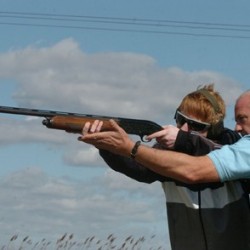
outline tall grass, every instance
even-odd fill
[[[150,236],[149,238],[145,238],[144,236],[136,238],[131,235],[123,239],[118,238],[111,234],[105,239],[100,239],[95,236],[90,236],[81,240],[75,238],[73,234],[66,233],[61,236],[54,242],[50,240],[47,240],[44,238],[38,241],[33,241],[28,235],[22,238],[17,235],[13,235],[9,240],[6,245],[1,245],[0,248],[2,250],[53,250],[101,250],[163,250],[167,250],[166,247],[162,246],[158,243],[155,235]]]

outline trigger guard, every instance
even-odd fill
[[[151,141],[151,140],[146,139],[146,135],[140,135],[141,141],[147,143]]]

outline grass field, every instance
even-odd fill
[[[99,239],[93,235],[82,240],[76,239],[73,234],[69,234],[65,233],[65,234],[58,238],[55,242],[44,239],[44,238],[38,241],[34,241],[28,236],[22,238],[17,235],[13,235],[10,239],[5,245],[1,245],[1,250],[27,250],[31,249],[38,250],[58,250],[76,250],[80,249],[85,250],[131,250],[168,250],[160,245],[158,243],[155,235],[153,235],[147,239],[148,238],[142,237],[136,238],[132,236],[128,236],[123,239],[116,237],[112,234],[111,234],[104,239]]]

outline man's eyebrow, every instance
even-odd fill
[[[239,114],[235,117],[235,121],[239,120],[240,119],[247,118],[249,117],[245,114]]]

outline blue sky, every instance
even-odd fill
[[[176,107],[184,95],[202,85],[213,82],[225,100],[228,110],[226,121],[227,126],[233,128],[233,107],[235,100],[240,93],[249,88],[249,77],[250,59],[249,55],[250,25],[249,9],[250,5],[249,1],[213,1],[207,2],[195,0],[167,1],[129,0],[125,1],[109,0],[35,1],[25,0],[14,1],[0,0],[0,26],[1,32],[0,55],[0,105],[65,111],[154,120],[161,125],[174,124],[173,115]],[[1,160],[0,177],[1,193],[0,242],[5,243],[16,233],[20,238],[28,235],[33,239],[56,239],[65,233],[73,233],[77,239],[95,235],[103,239],[113,232],[119,239],[131,235],[148,237],[157,234],[157,241],[168,248],[167,222],[164,196],[159,183],[150,185],[138,183],[110,170],[99,157],[97,150],[77,141],[77,135],[46,129],[41,123],[41,119],[0,114],[0,154]]]

